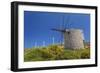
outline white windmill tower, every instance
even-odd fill
[[[64,41],[64,48],[69,49],[83,49],[84,47],[84,41],[83,43],[84,38],[83,34],[82,29],[72,29],[68,27],[71,26],[67,24],[67,29],[64,25],[64,28],[63,25],[60,29],[58,28],[51,29],[55,31],[61,32],[61,36],[63,37]],[[62,19],[63,20],[62,24],[65,25],[64,22],[64,15]]]

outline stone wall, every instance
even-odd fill
[[[83,43],[84,38],[82,30],[78,29],[69,29],[68,31],[67,29],[65,33],[64,31],[64,48],[65,48],[68,49],[66,48],[71,49],[83,49],[84,47],[84,41]]]

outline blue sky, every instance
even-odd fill
[[[61,33],[56,31],[53,31],[50,29],[55,28],[60,28],[62,26],[66,28],[73,28],[78,29],[76,28],[81,29],[82,29],[84,34],[85,41],[90,41],[90,15],[88,14],[71,13],[60,13],[56,12],[58,13],[54,12],[44,12],[28,11],[24,11],[24,47],[27,48],[31,48],[35,46],[35,43],[37,43],[37,46],[41,46],[43,45],[43,41],[45,41],[45,45],[48,45],[53,43],[52,39],[54,36],[55,40],[55,43],[59,43],[63,38],[61,37]]]

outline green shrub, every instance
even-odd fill
[[[30,61],[41,61],[56,60],[62,60],[77,59],[85,59],[90,58],[90,49],[88,48],[89,49],[85,49],[73,50],[65,49],[58,45],[51,45],[47,47],[34,48],[30,49],[25,49],[24,52],[24,60],[25,62]]]
[[[53,55],[53,59],[55,60],[59,60],[62,55],[64,51],[64,49],[59,47],[58,45],[50,45],[48,48],[49,52]]]
[[[32,50],[25,51],[24,58],[25,61],[30,61],[34,58],[36,58],[40,56],[40,53],[38,49],[30,49]]]
[[[84,50],[83,50],[81,54],[81,58],[84,59],[90,58],[90,49],[86,49]]]

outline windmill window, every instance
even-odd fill
[[[69,34],[70,34],[69,30],[68,33]]]

